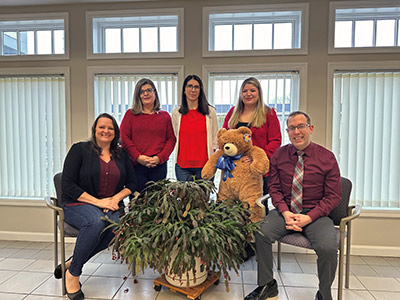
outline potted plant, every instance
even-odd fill
[[[259,225],[250,221],[250,212],[241,202],[230,200],[216,202],[210,199],[210,194],[216,191],[213,182],[202,180],[196,180],[192,182],[185,182],[173,181],[166,179],[154,183],[147,187],[141,195],[131,200],[129,212],[124,215],[114,229],[115,234],[113,248],[114,257],[131,264],[135,261],[138,272],[148,267],[161,273],[171,274],[178,279],[182,286],[182,277],[191,278],[195,284],[198,277],[198,272],[211,271],[224,274],[226,288],[228,292],[229,270],[233,269],[238,275],[238,269],[243,261],[241,257],[245,242],[254,240],[253,233],[257,230]]]

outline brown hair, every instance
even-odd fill
[[[89,140],[94,151],[100,156],[101,154],[102,149],[98,146],[95,135],[96,133],[96,127],[99,119],[102,118],[107,118],[111,120],[114,128],[114,132],[115,134],[114,138],[111,142],[110,147],[110,152],[112,157],[116,156],[117,157],[119,156],[122,150],[121,151],[120,142],[120,130],[118,125],[114,117],[107,113],[101,113],[95,120],[92,126],[91,131],[91,137]]]
[[[159,111],[160,109],[160,102],[156,87],[155,86],[152,80],[151,80],[147,78],[144,78],[139,80],[136,84],[133,97],[133,104],[131,109],[132,113],[136,115],[141,114],[143,110],[143,106],[142,102],[140,98],[141,87],[147,84],[151,85],[154,93],[155,95],[155,100],[153,110],[155,111]]]

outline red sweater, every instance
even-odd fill
[[[270,109],[272,110],[266,114],[266,122],[262,126],[258,128],[251,126],[252,135],[252,139],[253,145],[257,146],[263,149],[267,155],[270,161],[272,156],[276,149],[280,147],[282,139],[281,135],[280,124],[274,109]],[[233,112],[234,108],[233,106],[227,114],[224,120],[223,128],[229,129],[228,124]]]
[[[134,115],[129,109],[125,114],[120,126],[122,145],[127,151],[133,162],[137,165],[137,159],[139,155],[154,156],[158,156],[160,160],[160,164],[168,160],[169,157],[174,148],[176,141],[172,126],[170,115],[164,111],[159,111],[153,114],[144,114]]]

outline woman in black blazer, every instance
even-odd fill
[[[119,222],[119,214],[123,209],[123,199],[132,194],[137,188],[137,182],[132,163],[126,151],[119,146],[120,131],[118,125],[112,116],[104,113],[98,116],[92,127],[92,135],[89,141],[74,144],[69,151],[64,163],[62,179],[62,202],[66,222],[79,230],[74,250],[73,255],[66,263],[66,291],[69,299],[78,300],[84,299],[84,294],[80,288],[79,279],[84,264],[93,256],[107,247],[114,236],[112,228],[102,231],[110,224],[100,218],[106,216],[115,221]],[[56,267],[55,277],[61,277],[61,268]]]

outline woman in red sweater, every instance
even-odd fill
[[[166,178],[167,172],[167,161],[174,148],[176,140],[172,127],[171,118],[168,112],[160,110],[160,102],[156,88],[153,82],[149,79],[144,78],[138,81],[135,87],[132,109],[128,110],[125,114],[121,124],[121,135],[122,145],[127,151],[134,164],[134,167],[138,183],[138,191],[142,191],[148,181],[157,181]]]
[[[250,77],[243,82],[241,86],[239,98],[236,106],[231,108],[226,116],[223,124],[223,128],[230,129],[237,128],[243,126],[250,128],[252,132],[252,141],[254,145],[262,148],[270,160],[275,150],[281,145],[281,133],[280,124],[276,114],[275,110],[264,104],[262,94],[261,84],[256,78]],[[263,194],[268,194],[268,172],[264,177]]]

